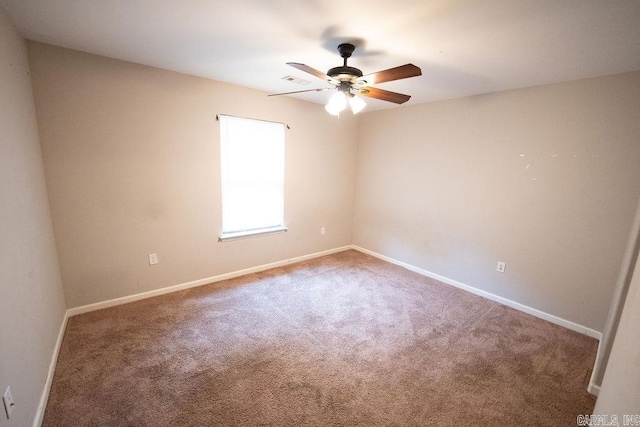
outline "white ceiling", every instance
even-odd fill
[[[413,95],[405,105],[538,85],[640,69],[640,0],[379,0],[357,1],[311,0],[0,0],[0,4],[25,38],[88,52],[232,83],[273,93],[327,86],[320,80],[288,66],[285,62],[301,62],[324,72],[343,63],[335,48],[342,42],[354,42],[358,47],[348,64],[362,69],[365,74],[408,63],[421,67],[423,76],[380,84],[380,88]],[[331,92],[295,95],[313,102],[325,103]],[[368,110],[390,108],[393,104],[367,98]],[[305,86],[282,80],[287,74],[312,81]]]

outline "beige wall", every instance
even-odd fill
[[[43,171],[25,41],[19,35],[0,9],[0,326],[0,396],[10,385],[15,404],[11,420],[6,420],[4,409],[0,402],[0,426],[26,426],[32,424],[43,391],[52,354],[64,315],[65,306],[51,224]]]
[[[268,98],[264,92],[32,42],[28,44],[46,177],[65,293],[69,308],[169,286],[351,244],[357,153],[357,123],[350,116],[337,120],[326,113],[322,106],[286,97]],[[219,113],[285,122],[292,128],[286,132],[285,217],[288,233],[225,243],[217,242],[221,228],[219,126],[214,117]],[[148,266],[149,253],[158,253],[159,265]],[[318,233],[323,226],[327,228],[325,237]]]
[[[640,343],[638,339],[638,325],[640,325],[640,263],[636,256],[635,268],[618,328],[598,399],[593,413],[599,415],[617,416],[619,425],[636,425],[625,423],[624,415],[631,415],[640,416]]]
[[[640,72],[597,78],[369,113],[361,117],[356,209],[354,225],[354,244],[577,323],[601,331],[605,321],[640,190]],[[505,274],[496,273],[497,261],[507,262]]]

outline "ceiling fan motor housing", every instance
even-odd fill
[[[348,66],[341,66],[339,67],[335,67],[330,69],[327,73],[329,76],[340,81],[345,81],[354,82],[358,78],[363,76],[362,71],[356,68]]]

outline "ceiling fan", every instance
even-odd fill
[[[410,99],[411,96],[372,87],[371,84],[382,83],[422,75],[420,68],[412,64],[407,64],[370,74],[364,76],[361,70],[347,65],[347,59],[354,53],[355,45],[348,43],[338,45],[338,51],[344,60],[343,65],[329,69],[326,74],[307,65],[299,63],[289,62],[288,65],[317,77],[334,86],[335,87],[312,89],[267,95],[270,96],[286,95],[307,92],[318,92],[337,89],[336,93],[331,97],[325,108],[330,114],[337,115],[344,110],[348,101],[354,114],[360,112],[367,104],[355,95],[360,95],[398,104],[402,104]]]

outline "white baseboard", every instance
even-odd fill
[[[69,317],[80,314],[144,299],[208,284],[270,269],[328,255],[347,250],[352,249],[351,245],[340,247],[271,263],[219,275],[171,286],[132,295],[95,303],[72,308],[67,310],[67,314]]]
[[[63,318],[55,346],[53,351],[45,384],[37,410],[34,418],[33,427],[40,427],[42,423],[54,375],[61,346],[66,328],[68,317],[68,311],[66,311]]]
[[[591,373],[590,380],[587,389],[589,393],[597,397],[599,393],[600,389],[600,385],[596,384],[595,381],[594,377],[595,373],[595,369],[593,369]],[[600,355],[601,349],[603,343],[602,340],[599,340],[596,356],[596,364],[599,359],[600,359]]]
[[[361,252],[402,267],[417,273],[434,279],[485,298],[502,304],[569,329],[583,334],[601,341],[602,333],[593,329],[522,304],[479,289],[445,277],[383,255],[352,244],[352,248]]]

